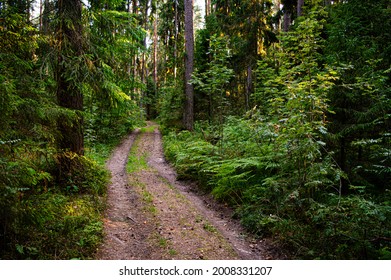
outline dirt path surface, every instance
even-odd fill
[[[264,240],[250,240],[244,233],[237,221],[231,219],[231,211],[226,207],[215,202],[207,195],[197,194],[196,187],[192,183],[186,184],[176,180],[176,173],[165,160],[163,155],[161,134],[155,125],[149,123],[147,127],[135,131],[115,150],[107,164],[107,168],[112,172],[112,181],[108,190],[108,203],[106,217],[104,222],[105,230],[105,240],[97,255],[97,259],[112,259],[116,260],[125,259],[178,259],[182,260],[213,259],[219,260],[230,259],[272,259]]]

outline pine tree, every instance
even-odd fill
[[[57,97],[58,105],[69,110],[74,114],[70,117],[61,117],[58,121],[58,125],[60,134],[59,143],[59,148],[64,151],[69,151],[80,155],[84,154],[83,117],[83,97],[80,88],[80,77],[83,73],[80,73],[79,57],[84,54],[83,45],[82,5],[80,0],[58,0],[58,11],[59,23],[57,27],[56,34],[58,42],[58,57],[56,73],[57,89]]]
[[[356,184],[384,190],[390,177],[390,159],[388,155],[390,150],[390,140],[389,136],[390,126],[389,114],[390,110],[390,86],[389,71],[391,52],[388,43],[391,39],[390,34],[387,30],[391,30],[391,21],[389,15],[389,1],[363,1],[353,0],[345,3],[343,2],[332,7],[330,24],[328,30],[328,38],[326,51],[328,62],[339,67],[340,80],[330,93],[331,108],[336,113],[330,115],[330,131],[334,134],[329,144],[333,146],[336,153],[335,157],[341,168],[349,175],[350,181],[344,179],[343,186],[344,193],[349,193],[349,185]]]
[[[190,81],[193,73],[194,67],[194,42],[193,19],[193,0],[185,0],[185,96],[184,119],[184,126],[187,130],[192,131],[194,124],[194,90],[193,86]]]

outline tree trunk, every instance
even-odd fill
[[[83,120],[82,112],[83,110],[83,97],[77,85],[77,81],[70,81],[66,74],[72,66],[72,59],[83,54],[82,24],[81,20],[82,16],[82,6],[80,0],[58,0],[58,10],[59,24],[57,28],[57,38],[59,47],[58,62],[56,71],[57,91],[57,97],[58,105],[71,110],[75,112],[75,116],[70,117],[66,116],[62,116],[58,121],[58,128],[60,136],[58,142],[60,150],[73,152],[80,155],[84,155]]]
[[[153,78],[155,85],[155,93],[156,95],[156,91],[158,82],[158,64],[157,66],[158,60],[158,53],[157,55],[158,47],[158,34],[157,15],[154,20],[154,25],[153,48]]]
[[[342,171],[348,174],[347,165],[347,157],[346,138],[344,137],[340,139],[340,150],[339,161],[339,165]],[[349,186],[349,182],[345,178],[341,178],[341,183],[340,188],[341,194],[346,195],[348,192]]]
[[[134,0],[132,1],[133,5],[132,3],[133,13],[136,14],[137,14],[137,0]]]
[[[247,112],[250,108],[250,97],[252,92],[253,84],[252,71],[252,67],[250,63],[247,68],[247,77],[246,86],[245,103],[245,108]]]
[[[289,11],[285,11],[284,13],[283,20],[283,30],[284,32],[288,32],[290,28],[291,24],[291,13]]]
[[[175,9],[174,22],[175,35],[174,38],[174,79],[176,83],[177,74],[178,54],[178,46],[179,28],[179,24],[178,5],[178,1],[175,0],[175,6],[174,11]]]
[[[193,86],[190,82],[193,71],[194,65],[194,44],[193,21],[193,0],[185,0],[185,53],[185,97],[184,120],[184,126],[187,130],[192,131],[194,123],[194,90]]]
[[[304,0],[298,0],[297,3],[297,17],[303,16],[302,15],[302,9],[304,4]]]
[[[272,8],[274,13],[277,14],[279,14],[281,7],[280,8],[281,4],[281,0],[273,0],[273,8]],[[282,22],[280,17],[276,17],[277,21],[276,26],[278,32],[281,31],[281,24]]]
[[[146,58],[146,54],[143,50],[141,60],[142,58],[141,65],[141,80],[142,84],[147,84],[147,77]],[[146,1],[145,4],[145,8],[143,16],[143,21],[142,25],[145,30],[148,30],[148,19],[149,1]],[[147,49],[147,38],[146,36],[143,40],[143,45],[144,49]],[[145,96],[146,98],[146,93],[144,90],[142,93],[141,100],[144,100]],[[146,103],[144,106],[146,107]]]
[[[40,0],[39,11],[39,31],[42,32],[43,28],[43,15],[42,17],[43,13],[43,0]]]
[[[42,18],[42,28],[41,30],[44,34],[48,34],[49,32],[49,21],[50,5],[49,0],[44,0],[44,4]]]
[[[210,15],[211,13],[211,0],[205,0],[205,15],[206,17]]]

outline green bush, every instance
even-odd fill
[[[251,126],[249,121],[231,118],[223,128],[224,137],[212,144],[208,135],[212,135],[212,130],[200,124],[196,124],[196,132],[169,133],[164,138],[165,155],[175,166],[182,178],[197,180],[218,199],[235,207],[235,215],[250,232],[260,236],[272,236],[279,244],[290,252],[292,258],[319,259],[390,259],[391,212],[389,195],[378,196],[373,193],[370,197],[367,189],[357,186],[357,193],[345,197],[338,192],[338,183],[344,175],[334,166],[329,156],[318,153],[319,158],[313,157],[315,145],[323,145],[318,143],[309,143],[307,147],[304,140],[300,149],[292,151],[302,153],[301,158],[311,164],[303,165],[306,169],[298,171],[295,166],[296,159],[289,155],[289,143],[283,142],[273,130],[273,125],[263,122],[255,123]]]
[[[209,143],[198,138],[197,135],[187,131],[184,131],[177,134],[171,133],[163,137],[164,139],[164,147],[165,155],[174,165],[176,167],[179,178],[186,179],[193,179],[198,180],[206,188],[210,174],[213,171],[209,168],[208,163],[212,163],[218,156],[216,147]]]
[[[108,173],[103,166],[99,166],[96,162],[84,156],[80,156],[74,153],[66,152],[58,155],[57,160],[61,168],[59,172],[66,172],[67,175],[64,181],[59,182],[62,190],[64,190],[68,193],[77,193],[97,195],[103,195],[108,182]]]
[[[64,154],[71,164],[67,180],[63,186],[57,185],[55,179],[57,158],[50,147],[41,147],[35,143],[19,140],[17,141],[2,141],[0,145],[0,236],[1,240],[0,259],[51,259],[92,258],[98,245],[102,239],[102,217],[106,187],[108,180],[108,172],[103,168],[104,160],[99,164],[89,158],[69,153]]]
[[[180,82],[176,81],[170,81],[165,85],[161,87],[158,97],[156,108],[159,115],[158,119],[161,124],[165,127],[182,128],[182,122],[183,110],[182,106],[183,102],[183,89]]]
[[[103,201],[98,200],[92,196],[84,195],[70,196],[62,194],[47,193],[39,195],[33,195],[26,199],[20,202],[17,206],[19,214],[17,219],[13,223],[13,227],[14,235],[11,236],[7,253],[2,256],[3,259],[54,259],[91,258],[95,252],[96,248],[100,243],[103,237],[103,227],[100,214],[103,209]]]

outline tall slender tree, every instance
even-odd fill
[[[304,4],[304,0],[298,0],[297,3],[297,17],[301,16],[302,14],[302,12]]]
[[[193,130],[194,122],[194,90],[193,86],[190,82],[194,68],[194,42],[193,19],[193,0],[185,0],[185,63],[185,97],[184,120],[184,127],[188,130]]]
[[[82,75],[82,61],[79,57],[83,55],[83,36],[82,13],[82,5],[80,0],[58,0],[57,4],[58,22],[56,32],[58,51],[58,56],[55,73],[57,85],[56,93],[58,105],[64,109],[62,114],[58,119],[58,147],[61,152],[59,158],[59,181],[67,180],[68,173],[72,170],[73,162],[72,158],[68,156],[66,152],[70,152],[80,155],[84,155],[83,114],[83,97],[80,84],[80,75]]]
[[[211,0],[205,0],[205,17],[209,16],[211,13]]]

